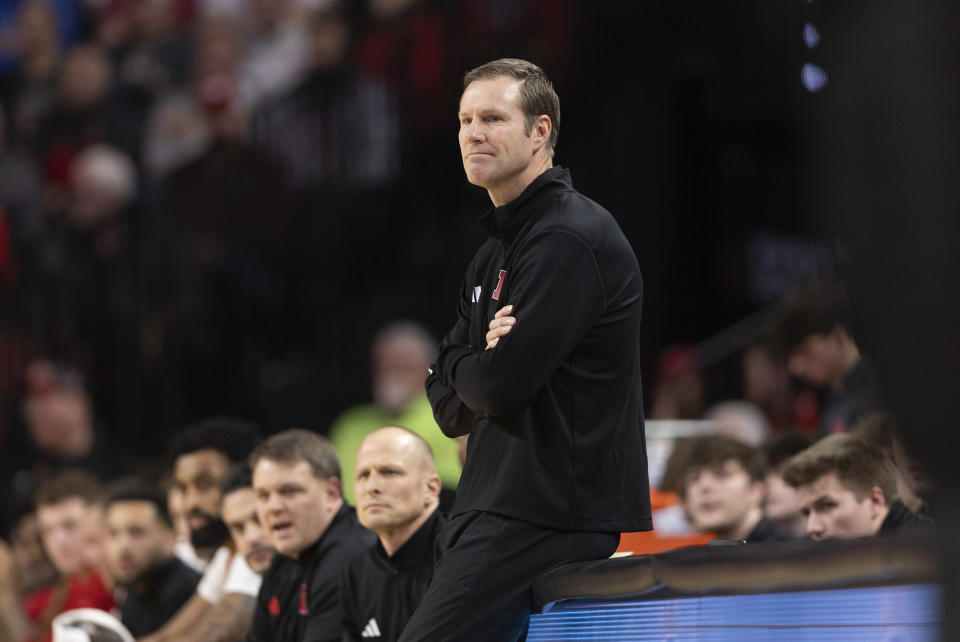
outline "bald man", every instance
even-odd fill
[[[365,553],[356,557],[345,569],[341,586],[345,640],[396,640],[419,603],[432,577],[435,542],[443,520],[438,508],[441,485],[430,446],[416,433],[401,427],[384,427],[365,437],[357,454],[354,483],[358,520],[378,535],[378,543]]]

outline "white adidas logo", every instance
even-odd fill
[[[375,618],[371,618],[367,624],[362,632],[361,638],[377,638],[381,637],[381,632]]]

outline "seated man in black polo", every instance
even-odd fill
[[[795,488],[806,520],[806,534],[814,540],[895,535],[915,530],[933,528],[930,520],[909,510],[897,496],[897,474],[894,464],[880,448],[851,434],[839,434],[826,437],[792,458],[783,472],[783,481]]]
[[[193,596],[201,575],[183,563],[174,554],[175,535],[163,495],[151,487],[137,484],[121,487],[109,496],[105,504],[105,524],[106,528],[105,549],[107,566],[117,585],[117,594],[121,620],[133,636],[139,637],[152,633],[165,624]]]
[[[250,642],[340,642],[342,635],[339,581],[345,565],[373,544],[376,536],[359,524],[354,511],[342,499],[339,461],[330,443],[321,436],[305,430],[292,429],[270,437],[258,446],[251,456],[257,515],[278,554],[264,576],[257,602],[253,625],[247,637]]]
[[[418,435],[401,427],[384,427],[367,436],[356,454],[355,493],[359,521],[378,535],[379,541],[365,553],[357,557],[348,565],[341,584],[343,612],[344,639],[359,641],[370,637],[386,641],[396,640],[419,603],[432,577],[434,562],[434,546],[443,520],[438,508],[441,485],[430,446]]]

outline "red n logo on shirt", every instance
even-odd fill
[[[506,274],[506,270],[499,270],[499,278],[498,283],[492,295],[492,299],[498,301],[501,293],[502,287],[503,286]]]
[[[272,615],[277,616],[280,612],[279,602],[277,596],[272,596],[268,604],[268,612]]]
[[[302,582],[301,586],[299,607],[298,611],[300,615],[308,615],[309,613],[307,603],[307,585]]]

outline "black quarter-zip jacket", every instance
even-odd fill
[[[642,278],[634,252],[611,214],[573,189],[568,170],[556,166],[539,175],[514,201],[490,211],[479,222],[489,238],[473,257],[460,292],[456,325],[445,338],[425,386],[438,424],[447,436],[471,435],[452,516],[474,510],[487,511],[561,530],[634,531],[651,529],[640,371],[639,336],[642,300]],[[488,325],[499,308],[513,304],[517,324],[492,350],[485,350]]]
[[[323,534],[314,544],[302,551],[296,560],[278,553],[264,575],[251,628],[246,638],[247,642],[340,642],[342,633],[339,581],[344,568],[353,558],[371,546],[376,540],[376,535],[361,525],[357,519],[355,510],[344,502]]]
[[[438,508],[433,513],[410,538],[392,556],[388,555],[379,541],[365,553],[354,558],[344,571],[341,586],[341,598],[343,609],[344,640],[359,641],[367,637],[376,637],[384,641],[397,640],[406,624],[420,603],[433,575],[435,546],[444,518]]]

